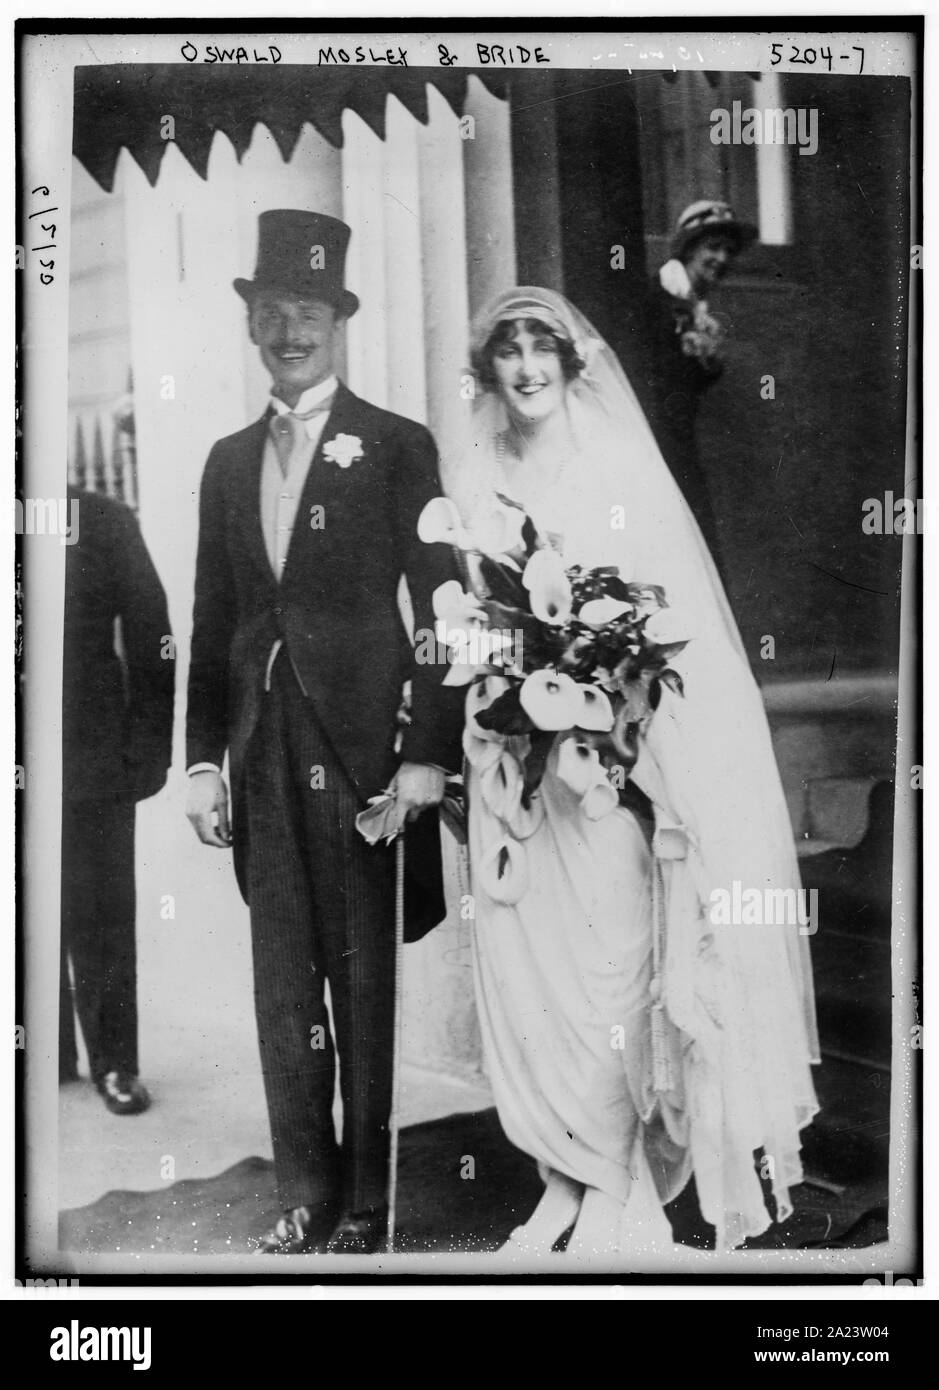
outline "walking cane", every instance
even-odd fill
[[[397,1179],[399,1136],[399,1108],[403,1003],[404,892],[405,846],[403,833],[398,833],[395,844],[395,942],[392,1101],[389,1123],[390,1137],[388,1190],[388,1217],[386,1241],[387,1254],[393,1253],[396,1221]]]
[[[403,990],[405,863],[405,844],[403,828],[399,830],[395,813],[395,793],[387,791],[371,800],[367,808],[356,816],[356,827],[370,845],[377,844],[380,840],[395,841],[395,941],[392,1100],[389,1121],[389,1141],[388,1218],[386,1237],[386,1253],[393,1253],[396,1220],[400,1109],[401,1054],[403,1025]],[[449,794],[445,796],[440,808],[440,813],[460,843],[465,843],[465,825],[461,806],[462,778],[452,778],[447,784]]]
[[[388,791],[370,801],[369,806],[356,817],[356,827],[370,845],[377,844],[380,840],[395,841],[395,933],[392,1098],[389,1122],[389,1139],[388,1216],[386,1236],[386,1252],[393,1253],[396,1218],[399,1133],[399,1110],[403,1005],[404,892],[405,876],[405,846],[403,829],[399,830],[396,823],[394,791]]]

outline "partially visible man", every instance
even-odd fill
[[[135,806],[163,787],[171,760],[175,669],[175,656],[164,591],[131,510],[115,499],[69,488],[69,513],[79,515],[78,539],[67,549],[63,670],[63,785],[60,994],[60,1081],[77,1079],[73,1002],[69,984],[69,958],[74,976],[74,998],[88,1054],[90,1075],[110,1111],[123,1116],[147,1110],[151,1098],[139,1079],[136,975]]]
[[[700,199],[685,209],[678,219],[669,257],[651,281],[645,318],[645,355],[636,385],[659,446],[698,523],[718,568],[723,571],[719,533],[707,479],[701,466],[696,439],[696,423],[701,397],[723,371],[722,349],[723,329],[710,312],[709,298],[739,254],[756,236],[756,229],[738,221],[727,203]]]

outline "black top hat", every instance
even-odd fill
[[[691,204],[679,216],[671,248],[671,256],[681,260],[699,240],[710,235],[726,236],[734,245],[738,254],[757,237],[757,229],[749,224],[738,221],[729,205],[725,202],[704,199]]]
[[[250,306],[257,291],[271,289],[332,304],[341,318],[350,318],[360,306],[357,296],[344,287],[345,256],[352,231],[344,222],[325,214],[293,209],[276,209],[260,214],[257,261],[254,280],[234,279],[234,288]]]

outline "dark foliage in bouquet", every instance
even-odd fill
[[[669,663],[688,643],[661,585],[624,581],[616,567],[565,567],[549,536],[540,537],[531,518],[510,498],[499,496],[504,524],[493,531],[498,548],[466,532],[453,537],[462,549],[476,553],[480,583],[467,611],[477,631],[489,634],[480,660],[453,683],[467,683],[496,674],[509,683],[491,704],[474,715],[479,728],[505,737],[528,738],[531,746],[524,759],[526,795],[530,795],[540,783],[548,753],[559,733],[573,730],[598,751],[606,768],[620,767],[627,778],[638,756],[638,737],[660,703],[663,686],[682,696],[681,676]],[[467,658],[458,641],[451,656],[458,662]]]

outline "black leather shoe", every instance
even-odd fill
[[[387,1232],[388,1210],[384,1205],[378,1208],[372,1208],[360,1213],[345,1213],[340,1219],[328,1241],[327,1250],[333,1254],[369,1254],[384,1250]]]
[[[148,1092],[138,1078],[127,1073],[113,1071],[108,1073],[96,1082],[97,1088],[104,1099],[107,1108],[114,1114],[127,1115],[142,1113],[150,1107],[151,1099]]]
[[[296,1255],[325,1252],[327,1239],[335,1223],[336,1206],[311,1208],[307,1205],[286,1211],[278,1221],[275,1227],[256,1243],[255,1253]]]

